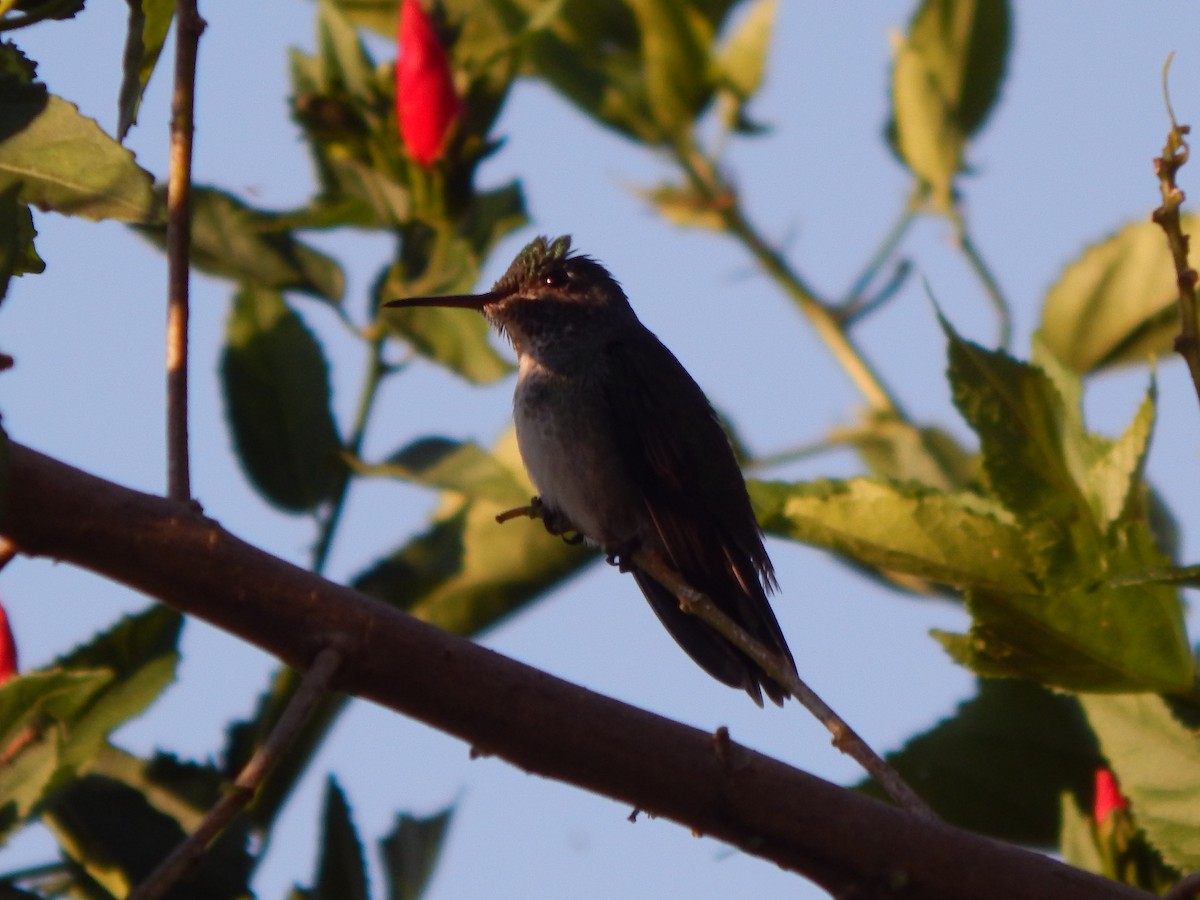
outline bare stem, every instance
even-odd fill
[[[312,712],[325,697],[332,681],[343,661],[343,651],[328,645],[319,652],[273,730],[247,763],[225,795],[213,806],[198,827],[144,880],[129,895],[128,900],[157,900],[165,895],[198,864],[209,847],[235,817],[252,799],[276,763],[292,745]]]
[[[695,188],[722,218],[726,231],[742,243],[760,266],[794,301],[874,411],[887,413],[904,418],[898,404],[849,336],[836,312],[820,300],[815,293],[790,266],[779,251],[771,247],[744,216],[735,191],[732,186],[723,181],[714,163],[695,149],[676,148],[676,159]]]
[[[1152,215],[1152,220],[1163,229],[1173,258],[1179,295],[1180,333],[1175,340],[1174,348],[1186,361],[1196,392],[1200,397],[1200,320],[1196,287],[1198,274],[1188,262],[1189,238],[1183,233],[1179,211],[1186,194],[1176,186],[1176,174],[1189,158],[1189,146],[1185,138],[1190,131],[1190,126],[1177,124],[1167,96],[1166,100],[1171,126],[1162,155],[1154,160],[1154,168],[1160,184],[1162,204]],[[1164,67],[1164,95],[1166,91],[1167,68]]]
[[[919,208],[920,196],[913,196],[908,199],[896,220],[847,293],[845,300],[839,306],[839,311],[843,319],[859,316],[858,310],[865,304],[863,296],[884,266],[892,257],[915,220]]]
[[[833,734],[833,745],[859,763],[902,808],[915,815],[936,820],[936,815],[920,796],[830,707],[816,694],[782,658],[771,652],[717,607],[709,597],[691,587],[656,553],[638,550],[633,556],[634,563],[675,595],[684,611],[700,618],[747,655],[774,680],[785,687],[791,695]]]
[[[351,436],[345,451],[352,457],[359,457],[372,407],[382,380],[389,370],[383,360],[383,334],[377,331],[369,340],[367,366],[360,393]],[[344,509],[352,474],[349,466],[344,466],[333,501],[328,512],[321,523],[318,538],[313,551],[312,571],[320,573],[324,570],[341,515]]]
[[[166,337],[167,399],[167,494],[172,499],[185,501],[191,498],[188,440],[188,306],[191,226],[191,179],[197,50],[205,23],[198,13],[197,0],[177,0],[175,78],[170,131],[170,158],[167,191],[168,303]]]
[[[1007,349],[1011,343],[1012,325],[1010,307],[989,267],[983,259],[969,232],[964,218],[958,209],[954,209],[949,215],[960,247],[969,265],[981,284],[998,320],[998,346],[1002,349]]]

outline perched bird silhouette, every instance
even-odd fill
[[[547,528],[556,533],[580,535],[629,569],[661,622],[691,658],[718,681],[745,690],[761,706],[763,692],[779,705],[790,694],[754,661],[701,619],[682,610],[675,596],[635,564],[636,551],[655,551],[689,586],[707,595],[723,612],[794,670],[794,661],[766,596],[777,584],[735,455],[714,411],[701,389],[667,347],[639,321],[619,284],[599,261],[572,252],[569,236],[550,240],[540,236],[527,245],[489,292],[477,295],[413,298],[388,302],[389,306],[445,306],[477,309],[510,340],[519,358],[514,413],[520,455],[540,496],[536,501]]]

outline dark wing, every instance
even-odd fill
[[[614,437],[653,522],[661,553],[690,586],[708,595],[723,612],[794,667],[791,654],[765,594],[776,582],[733,450],[705,395],[680,363],[652,333],[644,329],[634,337],[612,342],[606,349],[608,363],[622,370],[622,378],[604,378]],[[681,610],[676,598],[651,578],[635,569],[634,577],[661,621],[679,644],[703,668],[723,683],[744,689],[761,705],[760,687],[778,704],[789,694],[737,648],[701,620]]]

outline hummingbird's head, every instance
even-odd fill
[[[636,318],[620,285],[602,264],[587,256],[572,253],[570,236],[562,236],[551,240],[540,235],[523,248],[504,274],[487,293],[475,295],[411,298],[386,302],[389,307],[437,306],[478,309],[501,332],[511,339],[518,353],[537,351],[568,336],[603,338],[606,331],[625,327]]]

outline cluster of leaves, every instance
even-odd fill
[[[517,76],[539,79],[597,123],[676,163],[679,177],[642,193],[669,222],[717,230],[740,242],[831,342],[896,288],[862,295],[898,254],[907,225],[919,212],[946,217],[1005,326],[1003,299],[968,233],[961,201],[971,142],[991,113],[1003,82],[1012,23],[1005,0],[923,0],[895,50],[888,142],[914,178],[898,225],[846,299],[819,298],[756,233],[719,158],[726,140],[764,133],[748,109],[761,84],[778,0],[558,0],[445,0],[432,10],[463,108],[435,158],[414,159],[398,138],[395,65],[371,58],[359,29],[396,34],[396,0],[319,0],[315,52],[291,54],[292,110],[313,158],[318,188],[304,207],[269,211],[214,185],[193,191],[193,265],[232,284],[221,375],[234,446],[251,485],[269,504],[315,521],[314,570],[323,568],[353,478],[397,478],[441,494],[428,528],[355,576],[355,587],[458,634],[475,634],[567,578],[593,558],[533,528],[496,527],[495,513],[527,502],[531,491],[510,431],[493,446],[424,435],[374,464],[359,458],[379,384],[406,369],[387,358],[396,345],[475,384],[494,381],[511,371],[478,317],[428,308],[379,313],[383,299],[471,290],[496,242],[527,221],[521,184],[477,188],[478,164],[502,145],[489,133]],[[857,448],[869,475],[835,482],[751,484],[760,519],[770,533],[827,548],[857,569],[905,592],[934,593],[963,603],[972,618],[969,633],[935,635],[948,654],[980,676],[978,695],[891,760],[949,821],[1011,840],[1059,848],[1072,862],[1156,889],[1175,872],[1197,867],[1195,797],[1200,784],[1194,663],[1176,585],[1195,573],[1179,568],[1170,516],[1142,476],[1156,408],[1152,385],[1127,430],[1115,440],[1086,431],[1080,406],[1086,375],[1169,351],[1176,328],[1173,273],[1163,240],[1149,224],[1129,225],[1080,255],[1047,295],[1031,362],[963,340],[944,322],[952,396],[980,445],[968,450],[939,427],[912,422],[878,389],[862,422],[828,438]],[[107,742],[111,730],[146,707],[173,677],[179,618],[161,609],[123,622],[71,656],[0,687],[0,826],[5,834],[39,817],[59,836],[66,862],[49,870],[9,876],[26,890],[120,897],[185,833],[268,732],[297,685],[285,670],[267,687],[254,717],[231,728],[221,766],[131,756]],[[14,276],[41,272],[30,208],[122,221],[161,245],[166,234],[162,190],[119,143],[135,118],[171,21],[172,2],[133,0],[116,139],[36,81],[34,65],[10,42],[0,46],[0,297]],[[208,897],[243,895],[257,859],[248,838],[268,834],[283,802],[345,702],[330,697],[244,818],[227,834],[189,890]],[[315,885],[296,897],[368,897],[362,847],[343,792],[330,780]],[[331,409],[328,360],[303,315],[305,302],[327,304],[360,337],[365,366],[356,421],[339,424]],[[377,231],[394,239],[359,310],[347,309],[341,264],[304,240],[305,233],[343,228]],[[449,813],[425,821],[402,817],[382,845],[390,896],[416,896],[429,874]],[[1123,821],[1142,841],[1135,864],[1113,862],[1115,834],[1088,817],[1095,769],[1109,765],[1131,803]],[[865,360],[841,357],[867,383]]]

